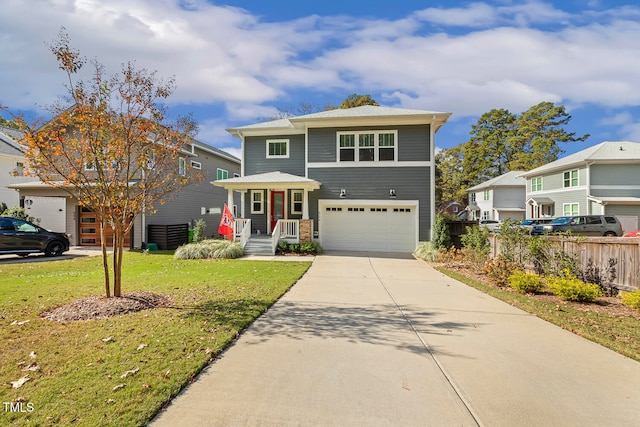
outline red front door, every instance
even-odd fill
[[[271,194],[271,226],[270,230],[273,230],[278,220],[285,218],[285,191],[272,191]]]

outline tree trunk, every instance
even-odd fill
[[[114,285],[114,296],[121,297],[121,286],[122,264],[122,257],[123,245],[124,239],[122,234],[123,230],[122,225],[119,223],[114,225],[113,244],[113,263]]]
[[[100,219],[100,235],[102,255],[104,276],[105,282],[105,294],[107,298],[111,298],[110,287],[110,281],[109,268],[107,258],[107,252],[105,232],[105,224],[103,219]]]

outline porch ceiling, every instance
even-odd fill
[[[211,183],[216,186],[222,187],[228,190],[236,190],[243,191],[251,189],[304,189],[312,191],[320,188],[320,182],[307,178],[277,171],[221,180],[212,181]]]

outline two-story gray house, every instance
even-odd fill
[[[312,237],[328,250],[412,252],[420,241],[430,241],[435,212],[434,179],[434,135],[449,117],[451,113],[373,106],[362,106],[348,109],[338,109],[228,129],[230,133],[242,140],[242,177],[218,181],[213,184],[226,188],[231,199],[235,191],[242,194],[239,229],[250,223],[251,236],[272,234],[274,242],[282,236],[305,240],[305,236]]]
[[[240,159],[226,152],[193,139],[189,147],[182,152],[176,162],[176,168],[186,173],[192,168],[205,174],[204,181],[185,186],[175,196],[164,203],[155,205],[154,212],[146,212],[136,218],[132,231],[125,241],[125,245],[139,249],[143,243],[150,243],[148,232],[150,225],[160,225],[193,224],[200,218],[206,222],[205,236],[216,236],[222,213],[222,205],[228,201],[227,192],[223,189],[210,186],[209,181],[240,176]],[[48,229],[68,233],[72,245],[93,246],[100,246],[100,232],[96,215],[92,211],[80,206],[71,189],[54,188],[31,178],[28,182],[8,185],[19,195],[20,203],[35,219],[36,223]],[[240,200],[239,194],[229,205],[232,209],[236,208]],[[109,230],[107,230],[107,240],[109,245]]]
[[[624,141],[606,141],[560,159],[522,174],[526,179],[527,216],[531,218],[597,214],[615,215],[621,220],[625,232],[637,229],[640,207],[640,143]]]
[[[22,171],[26,162],[22,148],[17,141],[23,136],[22,132],[6,127],[0,127],[0,203],[5,203],[7,207],[18,206],[20,202],[18,193],[6,186],[13,184],[29,181],[29,178],[23,176]]]
[[[525,190],[526,182],[522,175],[525,171],[511,171],[502,175],[495,177],[477,185],[467,189],[469,196],[469,204],[466,208],[470,213],[467,218],[474,220],[504,220],[508,218],[516,220],[523,220],[525,215],[525,209],[526,203]]]

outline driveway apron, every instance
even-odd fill
[[[305,276],[169,405],[151,424],[158,426],[455,426],[634,426],[640,419],[640,364],[552,325],[445,276],[421,261],[386,256],[330,254],[317,257]]]

